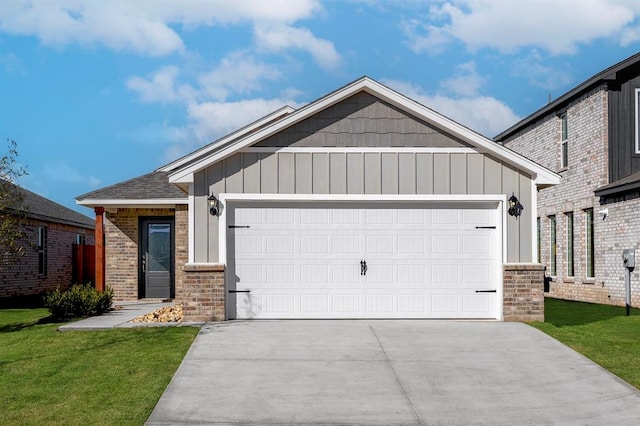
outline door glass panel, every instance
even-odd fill
[[[170,224],[148,224],[148,265],[147,267],[149,272],[169,272],[171,263],[170,254]]]

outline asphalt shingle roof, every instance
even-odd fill
[[[86,228],[94,229],[94,219],[59,204],[55,202],[16,185],[13,185],[21,194],[23,198],[22,209],[29,217],[42,220]]]
[[[187,199],[187,194],[174,185],[169,182],[167,172],[156,171],[125,181],[77,196],[76,200],[80,201],[88,199],[131,200],[156,199]]]

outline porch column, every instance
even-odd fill
[[[95,222],[95,287],[99,292],[103,292],[105,288],[105,259],[104,236],[104,207],[95,207],[94,211],[96,215]]]

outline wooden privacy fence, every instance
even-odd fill
[[[84,284],[89,283],[95,284],[95,245],[76,244],[74,243],[72,247],[73,248],[72,265],[72,282]]]

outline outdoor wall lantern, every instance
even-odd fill
[[[512,196],[508,199],[508,212],[510,216],[514,216],[517,219],[521,214],[524,208],[515,195],[512,192]]]
[[[213,216],[217,216],[219,211],[219,200],[212,194],[207,198],[209,205],[209,213]]]

